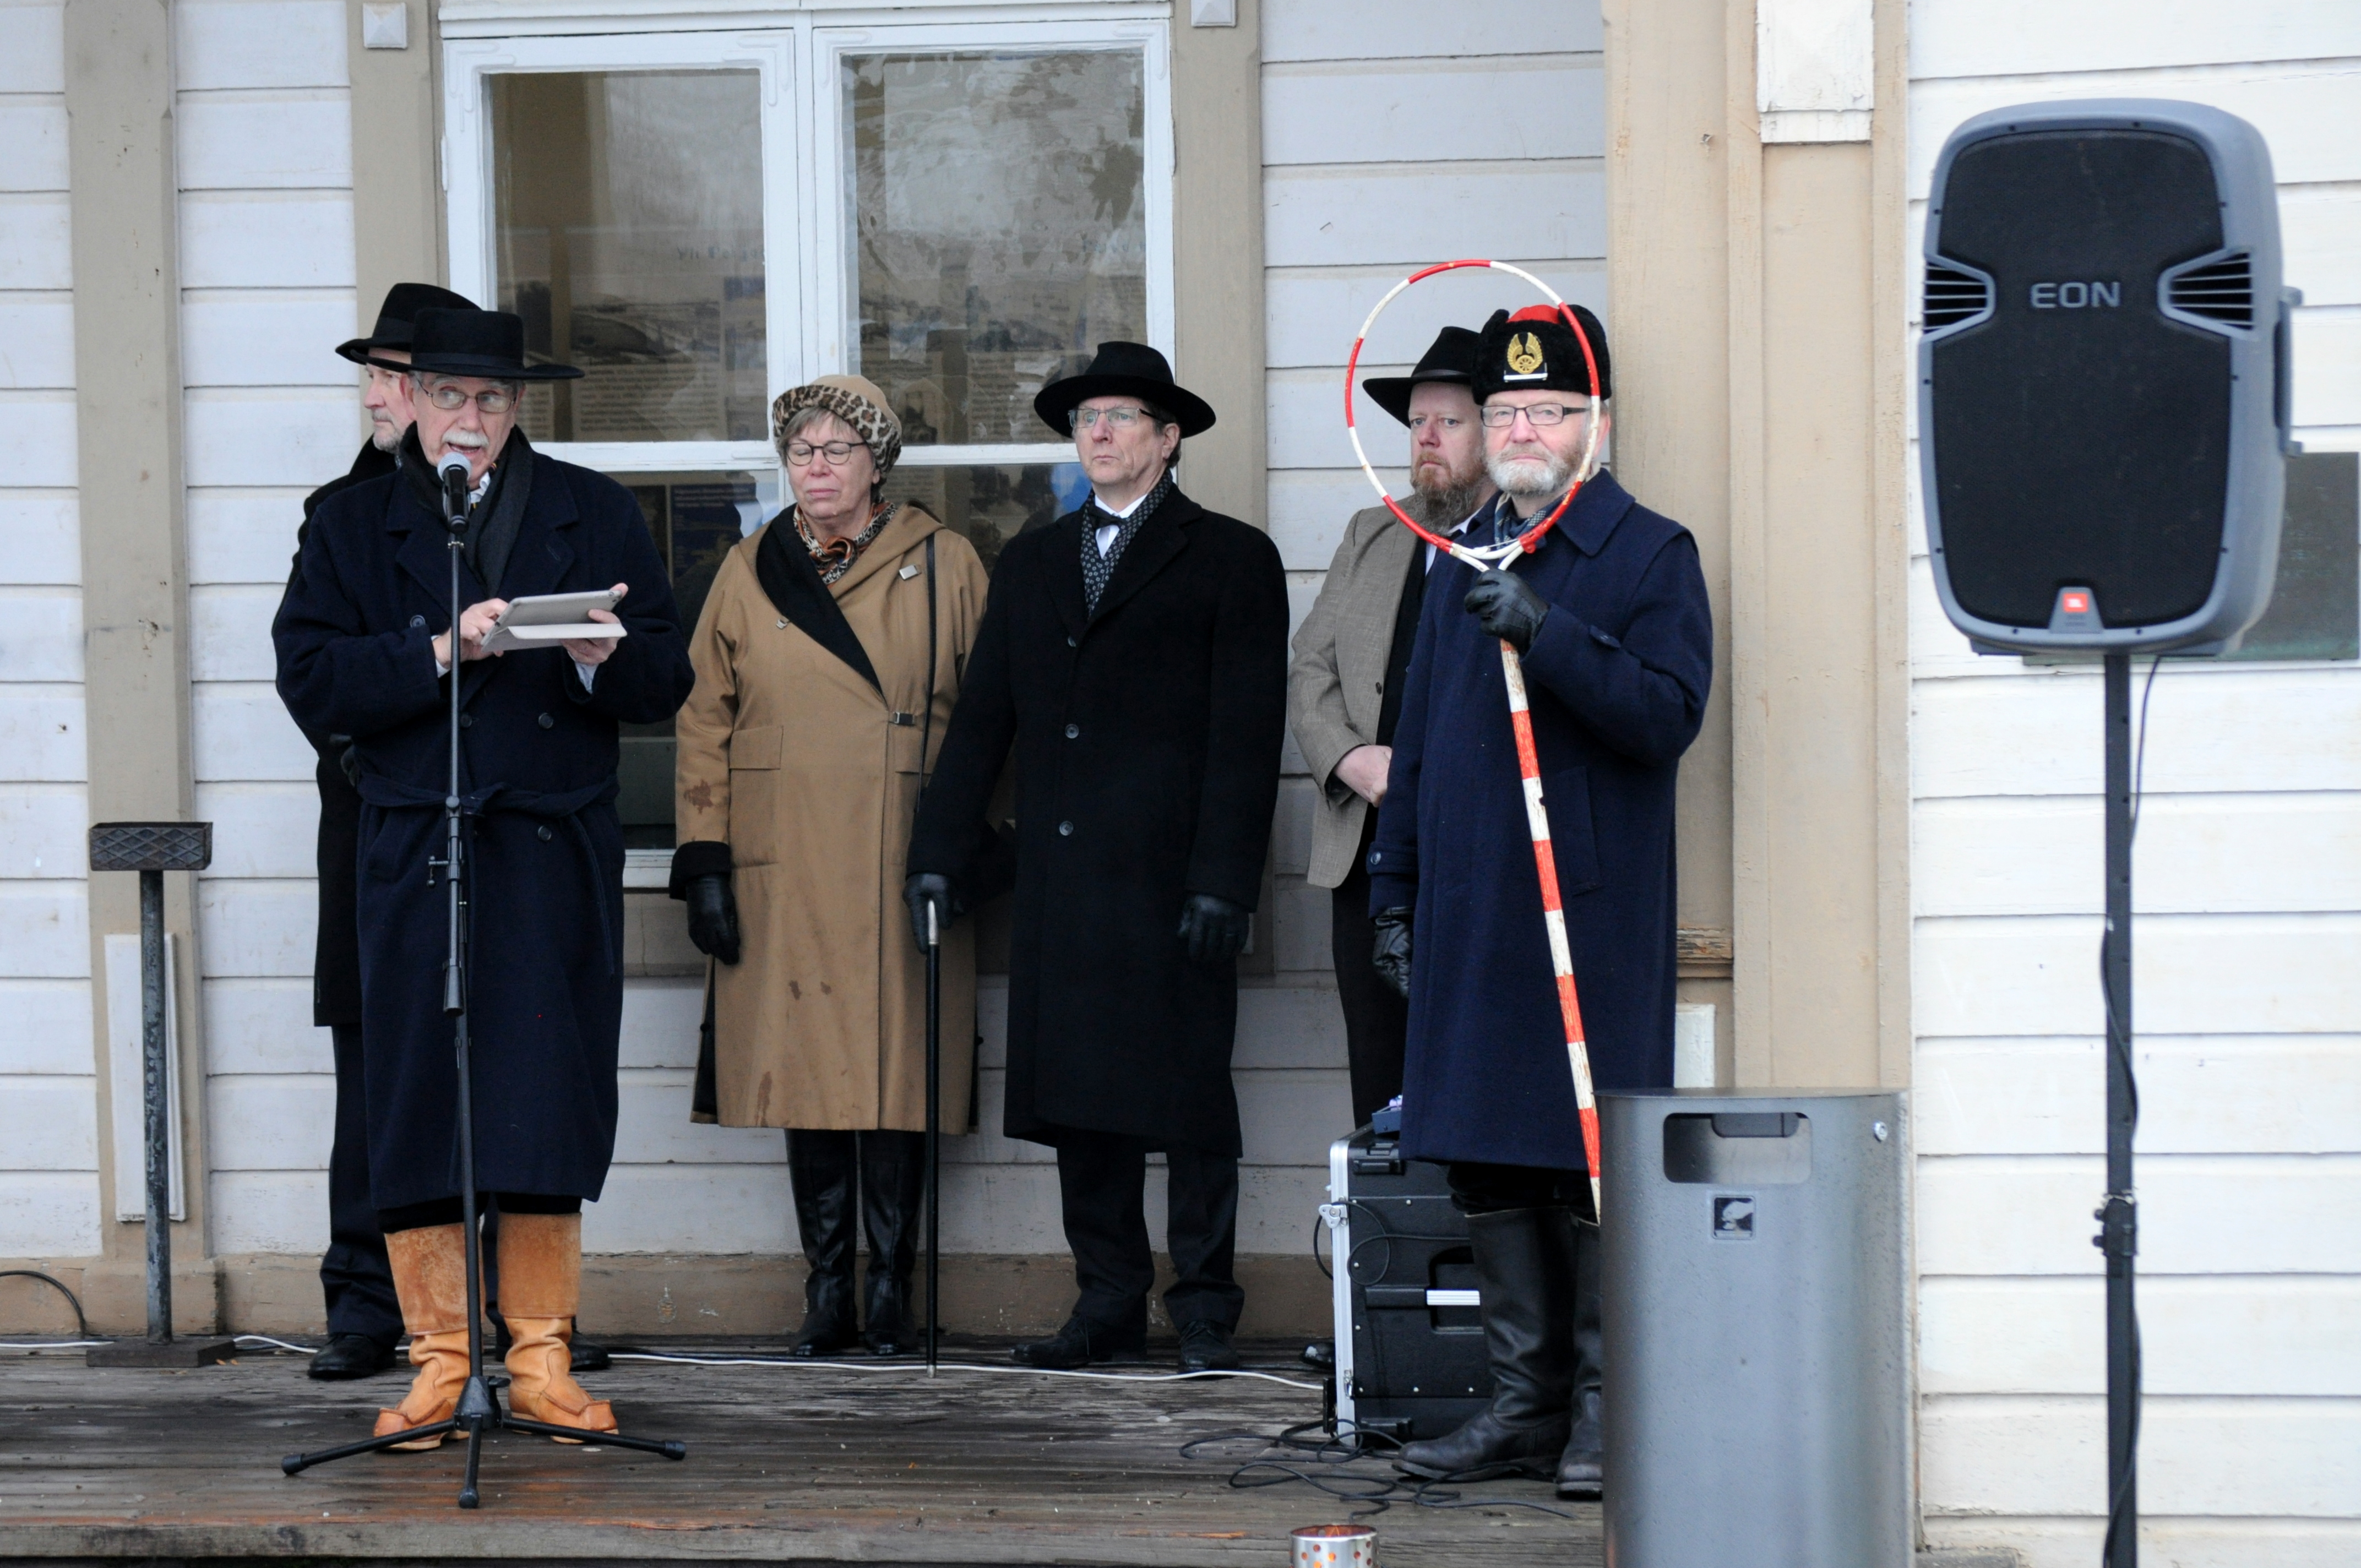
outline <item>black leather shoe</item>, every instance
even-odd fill
[[[1127,1335],[1089,1322],[1078,1316],[1071,1317],[1055,1336],[1046,1340],[1022,1343],[1014,1347],[1011,1357],[1016,1364],[1044,1370],[1061,1370],[1122,1359],[1141,1359],[1145,1354],[1145,1332]]]
[[[310,1377],[324,1380],[349,1380],[371,1376],[391,1368],[395,1364],[394,1347],[361,1333],[332,1334],[326,1344],[312,1357],[308,1369]]]
[[[1602,1395],[1598,1387],[1580,1390],[1569,1439],[1559,1459],[1556,1473],[1556,1495],[1562,1499],[1598,1500],[1602,1497],[1603,1456]]]
[[[1233,1344],[1230,1330],[1210,1320],[1196,1320],[1181,1325],[1179,1365],[1181,1373],[1193,1373],[1236,1369],[1243,1364]]]
[[[610,1369],[613,1364],[609,1354],[603,1346],[582,1338],[577,1333],[569,1338],[570,1370],[577,1374],[588,1371],[599,1371]]]
[[[1543,1418],[1531,1426],[1512,1426],[1501,1420],[1492,1409],[1485,1409],[1444,1437],[1408,1443],[1394,1462],[1396,1470],[1422,1478],[1476,1480],[1515,1475],[1539,1478],[1552,1475],[1566,1442],[1570,1422],[1565,1414]]]

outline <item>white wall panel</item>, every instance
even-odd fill
[[[702,979],[637,979],[625,981],[620,1065],[626,1069],[674,1069],[693,1071],[696,1066],[703,1003]]]
[[[61,4],[13,5],[0,9],[0,94],[62,94],[64,88]]]
[[[210,878],[310,878],[316,873],[315,840],[319,811],[319,794],[313,780],[297,782],[203,784],[194,790],[198,817],[214,823],[214,859],[207,873]]]
[[[320,192],[194,193],[182,199],[180,211],[181,280],[184,289],[354,288],[355,268],[351,200],[348,193]]]
[[[181,190],[351,189],[351,127],[348,104],[342,93],[316,95],[282,93],[183,95],[178,110],[179,175]]]
[[[78,784],[0,784],[0,879],[27,878],[39,879],[80,875],[87,866],[87,791]]]
[[[2312,309],[2361,303],[2361,183],[2286,188],[2279,194],[2285,281],[2303,290],[2306,306]],[[2353,12],[2361,18],[2361,7]]]
[[[62,192],[30,194],[0,194],[0,290],[66,291],[71,288],[70,204]]]
[[[203,985],[203,1013],[211,1070],[224,1074],[334,1074],[334,1046],[329,1029],[313,1025],[312,982],[308,973],[299,977],[208,979]]]
[[[82,699],[78,686],[19,685],[0,683],[0,775],[14,780],[79,782],[84,778],[86,768]]]
[[[42,390],[0,394],[0,470],[14,486],[34,488],[68,488],[77,484],[77,422],[75,402],[70,390]]]
[[[1585,159],[1603,156],[1603,63],[1600,57],[1515,55],[1506,60],[1396,61],[1293,66],[1267,63],[1262,81],[1265,166],[1323,164],[1349,159],[1367,163],[1421,162],[1464,159]]]
[[[0,1076],[0,1103],[8,1107],[9,1135],[0,1141],[0,1169],[14,1171],[95,1171],[97,1161],[96,1107],[86,1079],[73,1076]]]
[[[1265,280],[1267,361],[1273,369],[1330,366],[1341,391],[1342,367],[1367,317],[1387,291],[1407,275],[1403,267],[1328,267],[1272,270]],[[1445,323],[1478,329],[1494,311],[1546,302],[1527,282],[1491,269],[1467,269],[1435,276],[1398,296],[1380,319],[1363,356],[1362,375],[1382,373],[1375,367],[1387,363],[1398,373],[1412,365]],[[1488,253],[1539,277],[1565,299],[1602,313],[1607,307],[1604,258],[1535,260],[1521,255]],[[1389,418],[1363,397],[1356,418],[1378,420]],[[1415,225],[1422,221],[1414,205],[1392,214],[1402,223]]]
[[[0,975],[40,979],[86,979],[89,970],[86,883],[82,881],[13,881],[0,882]]]
[[[205,976],[309,977],[313,970],[316,931],[317,897],[313,881],[239,881],[206,879],[199,883],[199,929]]]
[[[81,597],[77,588],[51,587],[0,587],[0,677],[16,683],[78,683],[82,678]]]
[[[186,519],[190,580],[194,584],[285,584],[296,549],[296,535],[302,520],[302,500],[313,486],[272,488],[191,490],[187,499]],[[357,452],[360,434],[355,422],[352,445]],[[323,474],[314,485],[334,477]]]
[[[323,1168],[302,1170],[225,1171],[210,1175],[208,1216],[214,1251],[218,1255],[269,1252],[316,1257],[328,1245],[329,1201],[326,1171]]]
[[[74,383],[72,309],[71,298],[53,294],[0,294],[0,390],[71,389]],[[0,124],[0,137],[7,128]]]
[[[187,393],[185,472],[190,486],[313,487],[349,467],[354,452],[356,394],[347,387],[295,389],[193,389]]]
[[[2346,306],[2299,312],[2294,324],[2293,419],[2299,427],[2361,425],[2361,306]]]
[[[77,585],[81,578],[78,503],[71,489],[40,490],[0,490],[0,536],[8,540],[11,579],[20,584]]]
[[[198,684],[192,692],[192,747],[196,777],[208,780],[312,780],[318,758],[288,715],[273,686],[265,682]],[[0,693],[0,740],[6,735],[5,693]]]
[[[335,0],[181,0],[176,7],[176,69],[181,90],[344,87],[347,82],[346,12]]]
[[[192,678],[201,682],[270,682],[276,680],[276,657],[270,628],[285,590],[283,584],[201,586],[191,588],[189,598]]]
[[[33,1258],[89,1256],[99,1249],[99,1185],[96,1172],[24,1172],[0,1171],[0,1246],[10,1255]]]
[[[1993,76],[2015,79],[2039,72],[2117,71],[2176,65],[2210,65],[2231,60],[2282,60],[2342,55],[2361,57],[2361,12],[2345,0],[2261,0],[2254,5],[2226,5],[2209,0],[1913,0],[1909,27],[1910,70],[1914,77]]]
[[[325,1171],[335,1127],[335,1081],[332,1074],[256,1075],[214,1073],[207,1081],[208,1159],[214,1173],[239,1171]]]
[[[0,1073],[91,1075],[94,1073],[93,1018],[88,981],[83,979],[0,979]]]
[[[1598,8],[1558,0],[1488,0],[1483,5],[1439,7],[1424,0],[1267,0],[1262,9],[1262,49],[1265,61],[1422,57],[1521,56],[1540,50],[1596,51],[1601,48],[1603,33]]]
[[[67,116],[62,102],[39,103],[20,101],[0,102],[0,146],[7,148],[8,158],[0,160],[0,190],[14,192],[66,192],[69,182],[67,165]]]
[[[183,379],[186,386],[231,387],[292,386],[357,389],[362,371],[333,352],[335,345],[355,335],[355,304],[349,291],[300,293],[263,292],[208,295],[185,301],[182,307]]]
[[[1265,178],[1265,255],[1269,266],[1324,267],[1383,263],[1415,266],[1441,259],[1435,236],[1451,236],[1448,251],[1490,256],[1603,257],[1605,245],[1604,174],[1597,163],[1537,161],[1460,164],[1304,166],[1270,171]]]

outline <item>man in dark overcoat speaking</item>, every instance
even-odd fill
[[[983,855],[988,802],[1014,744],[1017,830],[1005,1132],[1056,1147],[1065,1229],[1075,1260],[1079,1301],[1058,1335],[1016,1348],[1019,1363],[1059,1369],[1143,1352],[1153,1265],[1143,1210],[1146,1156],[1167,1155],[1169,1250],[1178,1279],[1164,1296],[1187,1371],[1236,1365],[1232,1341],[1244,1300],[1234,1269],[1241,1127],[1229,1069],[1236,1014],[1236,965],[1260,888],[1282,749],[1288,605],[1280,556],[1268,537],[1242,521],[1206,510],[1177,488],[1171,466],[1181,440],[1213,424],[1213,410],[1175,383],[1163,355],[1143,345],[1104,343],[1088,372],[1046,387],[1034,405],[1048,424],[1072,437],[1093,493],[1082,508],[1005,545],[939,765],[917,812],[905,891],[922,939],[928,906],[942,920],[961,905],[961,872]]]
[[[1562,1496],[1598,1496],[1601,1457],[1596,1222],[1507,696],[1500,642],[1519,651],[1592,1071],[1601,1090],[1670,1084],[1675,982],[1675,788],[1678,760],[1698,732],[1711,678],[1711,616],[1695,541],[1684,527],[1640,505],[1603,470],[1590,479],[1535,550],[1492,572],[1441,563],[1428,587],[1369,866],[1378,966],[1405,986],[1410,999],[1402,1153],[1446,1164],[1455,1201],[1467,1213],[1495,1387],[1493,1404],[1450,1435],[1407,1445],[1400,1464],[1420,1475],[1554,1470]],[[1594,419],[1603,442],[1612,378],[1604,331],[1578,309],[1597,364],[1598,399],[1576,336],[1551,310],[1496,313],[1480,337],[1473,389],[1482,411],[1488,470],[1502,495],[1462,535],[1477,547],[1512,541],[1555,507],[1576,477]]]
[[[380,1412],[380,1435],[450,1419],[467,1360],[452,1021],[442,1012],[445,896],[431,862],[441,856],[448,763],[447,680],[461,682],[461,790],[471,828],[469,1009],[477,1184],[500,1201],[499,1259],[511,1409],[531,1420],[611,1431],[613,1414],[572,1380],[566,1348],[579,1294],[581,1201],[598,1197],[613,1148],[621,995],[622,839],[615,806],[619,724],[668,718],[694,681],[666,577],[635,501],[610,479],[534,453],[514,423],[523,383],[573,372],[524,363],[522,321],[506,313],[425,310],[414,321],[409,385],[417,416],[397,472],[334,495],[314,514],[293,585],[274,625],[280,696],[301,726],[352,736],[359,774],[358,914],[371,1184],[419,1376],[399,1409]],[[487,656],[483,642],[511,598],[592,589],[615,591],[625,635]],[[453,452],[467,459],[469,491],[460,606],[450,605],[448,542],[434,465]]]
[[[344,765],[350,737],[307,730],[315,752],[320,810],[316,844],[318,916],[313,992],[313,1023],[331,1030],[336,1088],[329,1175],[330,1245],[320,1264],[329,1338],[306,1365],[310,1377],[327,1380],[368,1376],[390,1367],[403,1327],[368,1183],[355,862],[361,799]],[[414,418],[409,394],[407,362],[414,315],[423,308],[475,308],[466,298],[431,284],[401,282],[389,290],[369,335],[346,341],[335,351],[366,373],[362,403],[373,427],[349,470],[306,496],[293,574],[312,517],[329,496],[395,471],[399,448]]]

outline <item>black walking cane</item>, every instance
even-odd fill
[[[930,1377],[937,1374],[939,1355],[939,1282],[940,1114],[940,952],[937,906],[928,899],[926,940],[926,1201],[927,1222],[926,1301],[926,1356]],[[927,782],[939,638],[934,539],[930,533],[926,542],[929,651],[919,774],[921,797]]]

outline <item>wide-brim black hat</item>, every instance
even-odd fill
[[[543,381],[579,378],[584,372],[576,367],[559,364],[528,364],[525,359],[523,320],[512,313],[465,309],[430,309],[420,312],[414,319],[409,367],[414,371],[511,381]]]
[[[1178,420],[1183,437],[1195,436],[1216,423],[1214,410],[1202,399],[1176,384],[1167,358],[1150,345],[1120,341],[1100,343],[1095,358],[1083,373],[1049,383],[1035,399],[1036,414],[1060,434],[1071,437],[1071,413],[1081,403],[1096,397],[1131,396],[1159,408]]]
[[[336,354],[357,364],[371,364],[371,350],[391,348],[407,351],[412,345],[415,316],[426,309],[475,310],[475,302],[451,291],[427,283],[401,282],[391,286],[381,306],[373,331],[367,336],[354,338],[337,345]]]
[[[1368,377],[1361,382],[1363,391],[1396,420],[1407,426],[1412,389],[1422,383],[1472,384],[1479,334],[1468,329],[1446,325],[1407,377]]]

